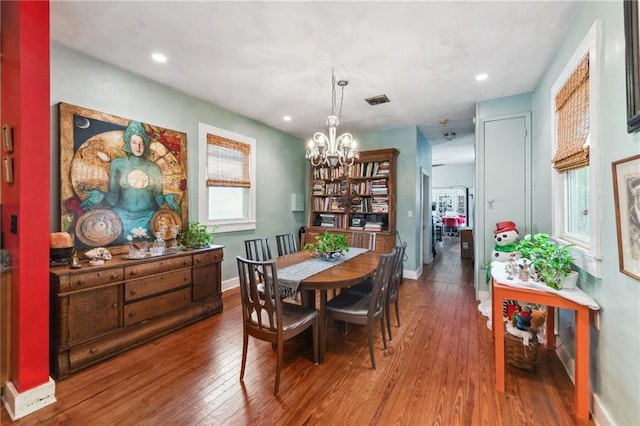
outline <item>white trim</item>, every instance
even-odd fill
[[[558,173],[551,167],[552,199],[552,235],[563,244],[573,243],[578,245],[572,252],[574,259],[574,264],[598,279],[602,277],[601,227],[602,217],[601,201],[602,197],[602,183],[600,167],[600,150],[601,139],[599,121],[599,91],[600,69],[598,59],[598,44],[600,40],[601,26],[600,21],[596,20],[551,88],[550,107],[552,118],[551,134],[550,141],[553,154],[557,145],[556,137],[557,117],[555,110],[555,96],[573,72],[585,54],[589,53],[589,97],[590,133],[590,162],[589,167],[591,196],[589,209],[591,213],[590,224],[590,241],[588,245],[581,241],[572,239],[564,233],[564,175]]]
[[[251,230],[256,229],[256,188],[257,184],[256,165],[256,151],[257,147],[256,140],[253,138],[222,129],[200,122],[199,125],[199,132],[198,147],[199,147],[197,180],[198,186],[198,220],[202,223],[210,226],[217,225],[216,233],[221,233],[245,230]],[[203,184],[207,178],[206,174],[207,166],[207,134],[213,134],[247,144],[251,145],[249,172],[250,173],[251,185],[248,196],[248,218],[244,219],[219,221],[212,221],[208,219],[208,209],[207,186]]]
[[[592,394],[592,415],[594,423],[599,426],[611,426],[615,425],[615,424],[611,416],[607,411],[599,398],[597,394]]]
[[[50,376],[48,382],[34,388],[28,390],[20,394],[11,381],[6,382],[2,398],[3,405],[12,421],[17,420],[56,402],[55,391],[55,382]]]

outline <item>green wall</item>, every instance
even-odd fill
[[[420,235],[421,231],[419,219],[421,214],[419,202],[419,195],[421,174],[420,167],[427,168],[429,175],[431,171],[431,146],[416,126],[402,128],[388,129],[355,135],[361,150],[369,150],[387,148],[396,148],[400,153],[397,162],[396,206],[397,210],[396,221],[396,228],[404,242],[407,242],[407,252],[408,259],[404,264],[404,269],[408,271],[420,271],[422,267],[422,261],[420,257]],[[408,213],[411,209],[412,217],[408,217]]]
[[[167,87],[78,53],[56,44],[51,45],[51,79],[52,147],[51,202],[51,232],[60,230],[60,206],[59,181],[59,147],[57,103],[63,102],[140,121],[187,133],[189,183],[188,188],[190,220],[197,220],[197,195],[198,145],[198,123],[201,122],[256,139],[257,168],[255,181],[257,185],[257,230],[215,234],[215,243],[225,245],[225,260],[223,264],[223,281],[237,276],[235,256],[244,253],[243,240],[260,236],[270,237],[275,251],[275,234],[290,232],[297,234],[298,229],[306,223],[306,212],[291,212],[291,193],[306,194],[308,166],[304,158],[304,141],[242,116]]]
[[[640,153],[640,133],[628,134],[626,128],[625,49],[623,14],[623,1],[581,2],[563,41],[534,94],[534,203],[533,220],[536,230],[547,230],[551,228],[551,173],[549,167],[552,149],[549,139],[552,126],[551,93],[552,86],[593,24],[599,19],[601,36],[597,49],[599,112],[597,121],[600,146],[600,158],[593,158],[600,176],[602,194],[592,193],[601,198],[601,212],[600,229],[602,245],[602,278],[598,278],[582,273],[580,287],[591,294],[601,307],[600,330],[593,328],[591,334],[591,389],[594,396],[594,406],[597,416],[607,416],[614,425],[638,425],[640,419],[640,282],[619,272],[611,162]],[[569,351],[573,354],[573,317],[563,310],[559,319],[560,339]]]

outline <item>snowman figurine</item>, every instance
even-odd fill
[[[519,233],[514,222],[508,221],[503,222],[496,223],[496,229],[494,232],[494,240],[495,244],[492,252],[491,261],[507,262],[518,259],[520,256],[519,252],[516,250]]]

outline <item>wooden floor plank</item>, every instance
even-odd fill
[[[328,332],[325,364],[315,365],[312,359],[311,334],[305,333],[286,343],[279,396],[273,396],[276,356],[270,344],[250,339],[244,382],[239,381],[242,346],[241,312],[238,291],[225,292],[223,312],[80,372],[56,384],[56,403],[15,422],[16,425],[60,424],[71,425],[295,425],[343,424],[350,425],[534,425],[542,424],[592,425],[576,419],[573,406],[574,387],[555,354],[544,349],[535,373],[508,367],[506,374],[506,393],[495,393],[493,339],[486,320],[478,310],[473,285],[473,261],[460,258],[459,239],[454,237],[445,241],[432,264],[425,265],[422,277],[417,280],[406,279],[400,287],[401,328],[392,317],[393,339],[385,356],[378,325],[375,332],[376,370],[371,368],[365,327],[352,326],[345,336],[339,323],[331,323]],[[8,425],[10,421],[3,407],[0,422]]]

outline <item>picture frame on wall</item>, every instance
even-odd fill
[[[612,168],[618,249],[620,273],[621,272],[640,281],[640,154],[612,162]]]
[[[640,45],[638,24],[640,20],[639,15],[638,0],[628,0],[624,2],[624,26],[626,49],[625,55],[626,59],[626,81],[627,103],[627,131],[630,133],[640,130]]]
[[[114,254],[126,252],[130,241],[141,238],[151,242],[160,229],[182,228],[188,221],[187,176],[187,142],[185,133],[134,120],[65,103],[59,103],[60,137],[60,185],[61,231],[74,235],[74,247],[78,250],[106,247]],[[164,238],[171,238],[169,231]]]

